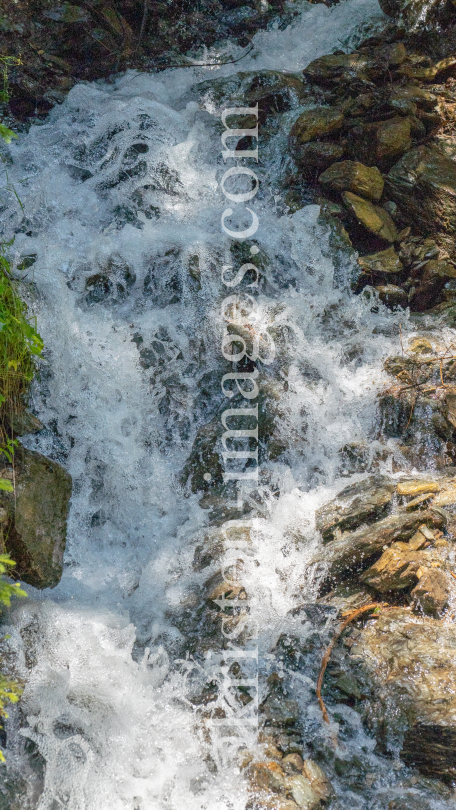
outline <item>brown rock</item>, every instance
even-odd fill
[[[456,595],[456,582],[448,572],[435,568],[425,570],[418,583],[411,593],[414,598],[415,606],[428,615],[437,617],[441,615],[446,608],[451,597]]]
[[[414,480],[400,482],[397,486],[397,494],[401,496],[415,496],[424,493],[435,493],[440,491],[441,485],[437,482],[433,480],[427,480],[420,479]]]
[[[322,801],[328,801],[333,792],[331,784],[323,769],[316,763],[312,760],[308,759],[303,762],[302,774],[308,778],[314,791],[315,791]]]
[[[388,70],[401,64],[406,57],[406,51],[403,43],[395,43],[391,45],[381,46],[377,48],[370,48],[364,52],[359,51],[349,54],[332,54],[321,57],[313,61],[304,69],[303,73],[306,78],[314,82],[324,84],[332,84],[339,81],[352,82],[354,78],[363,81],[368,81],[386,74]]]
[[[374,205],[368,201],[350,192],[343,192],[342,197],[344,202],[364,227],[372,233],[390,243],[395,242],[398,236],[398,232],[394,223],[390,216],[383,208]]]
[[[424,88],[416,85],[406,85],[404,86],[398,86],[393,89],[390,96],[390,103],[397,102],[409,102],[418,105],[424,109],[429,110],[434,110],[438,103],[438,97]]]
[[[391,170],[386,179],[388,194],[398,205],[404,217],[414,224],[414,228],[426,233],[439,233],[441,242],[448,250],[450,254],[454,251],[456,232],[456,163],[442,154],[438,149],[426,146],[419,146],[406,154]]]
[[[376,157],[381,164],[387,162],[391,163],[411,148],[411,123],[410,118],[396,117],[373,126],[376,138]]]
[[[456,669],[454,665],[454,651],[456,647],[456,629],[454,624],[426,616],[416,616],[410,609],[392,607],[368,621],[351,650],[351,655],[364,670],[370,682],[373,696],[370,713],[376,712],[378,734],[384,740],[388,732],[396,733],[403,723],[406,730],[401,756],[407,765],[418,767],[425,775],[449,781],[456,779]]]
[[[299,144],[294,151],[294,159],[297,164],[303,171],[306,174],[324,170],[333,163],[343,157],[344,153],[344,146],[326,141],[318,142]]]
[[[259,762],[250,766],[249,771],[249,775],[252,786],[257,790],[261,790],[279,792],[285,788],[285,773],[281,766],[274,762]]]
[[[295,753],[285,756],[281,764],[286,773],[292,774],[295,773],[301,773],[303,766],[303,761],[300,755]]]
[[[330,107],[315,107],[302,113],[295,122],[290,133],[291,138],[296,140],[297,144],[303,144],[321,137],[341,128],[344,121],[344,114],[341,109]]]
[[[319,177],[319,181],[322,185],[326,186],[335,191],[350,191],[363,197],[376,201],[380,200],[383,191],[384,181],[380,171],[375,167],[368,167],[359,162],[346,160],[336,163],[331,166]]]
[[[376,275],[391,274],[396,274],[402,272],[403,266],[398,256],[393,247],[370,255],[359,257],[358,261],[365,273]]]
[[[391,515],[369,526],[364,526],[353,532],[344,533],[315,554],[311,562],[324,568],[327,580],[332,581],[345,576],[351,571],[359,569],[366,565],[375,554],[380,553],[385,545],[390,545],[397,540],[408,541],[423,522],[428,526],[441,527],[444,522],[443,516],[430,510],[426,511]]]
[[[360,576],[360,580],[381,593],[405,589],[417,583],[420,568],[429,566],[433,563],[438,564],[442,561],[438,552],[434,550],[409,550],[406,543],[395,543],[383,553],[379,560]]]

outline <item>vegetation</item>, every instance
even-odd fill
[[[36,366],[36,359],[41,355],[43,343],[35,327],[27,317],[27,306],[18,293],[17,284],[12,275],[7,253],[13,242],[0,241],[0,459],[3,455],[8,462],[12,463],[17,440],[13,438],[11,425],[13,415],[24,407]],[[10,573],[15,563],[7,553],[0,553],[0,606],[9,607],[13,596],[26,596],[25,591],[20,588],[19,583],[10,584],[4,577]],[[0,670],[0,719],[8,717],[5,705],[17,703],[22,693],[22,686],[17,682],[10,679]],[[3,86],[0,90],[0,102],[7,103],[8,97],[7,70],[12,61],[7,57],[0,57],[0,74],[3,79]],[[8,144],[16,134],[0,123],[0,135]],[[9,480],[0,478],[0,490],[12,492],[14,488]],[[6,761],[3,753],[0,749],[0,762]]]

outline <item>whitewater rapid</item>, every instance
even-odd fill
[[[223,81],[241,71],[278,70],[298,72],[319,55],[355,44],[357,37],[382,25],[383,17],[375,0],[348,0],[332,8],[302,3],[302,14],[288,29],[259,32],[253,39],[254,50],[238,65],[170,70],[157,75],[128,73],[111,81],[77,85],[41,125],[34,125],[10,150],[9,182],[16,186],[24,211],[7,195],[4,213],[4,236],[15,236],[13,257],[37,256],[26,280],[33,282],[29,301],[47,350],[32,404],[47,429],[24,443],[62,462],[73,477],[73,488],[64,573],[58,588],[41,593],[28,586],[29,599],[14,608],[3,651],[26,684],[20,712],[13,712],[7,728],[7,764],[13,773],[25,767],[24,740],[32,741],[45,762],[44,787],[30,770],[22,810],[176,810],[184,805],[190,810],[244,810],[245,786],[236,767],[215,772],[187,700],[184,668],[175,661],[185,656],[185,630],[175,619],[184,608],[197,609],[201,579],[191,565],[208,513],[178,478],[198,430],[217,410],[221,393],[201,397],[201,379],[219,379],[219,266],[229,258],[230,241],[220,229],[221,189],[220,110],[231,101]],[[382,309],[374,315],[369,300],[349,294],[350,257],[341,272],[331,244],[329,227],[320,221],[317,205],[287,213],[276,191],[286,140],[286,129],[273,138],[258,170],[262,188],[256,202],[262,224],[255,238],[264,256],[268,285],[261,310],[265,325],[290,336],[280,347],[283,366],[279,432],[290,448],[286,461],[264,464],[263,517],[257,521],[258,548],[254,608],[262,628],[260,647],[266,672],[275,640],[286,629],[288,611],[313,593],[304,565],[316,543],[313,512],[341,486],[340,448],[358,442],[376,450],[372,435],[383,358],[397,347],[397,322],[406,318]],[[310,679],[294,674],[302,714],[312,719],[318,711]],[[347,710],[358,748],[370,756],[375,746]],[[230,43],[209,53],[209,59],[237,58],[243,51]],[[347,795],[340,806],[365,807],[362,799]],[[298,107],[284,118],[284,125],[299,113]]]

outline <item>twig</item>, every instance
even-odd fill
[[[142,40],[145,28],[149,7],[149,0],[144,0],[144,6],[142,19],[140,31],[135,53],[137,53],[140,47]]]
[[[234,64],[238,62],[245,57],[255,48],[251,45],[247,52],[237,59],[219,62],[203,63],[179,64],[175,64],[167,65],[163,66],[163,69],[174,68],[181,68],[204,67],[220,67],[229,64]]]
[[[333,637],[331,642],[324,655],[317,683],[316,694],[322,713],[324,721],[329,724],[330,722],[326,707],[321,695],[321,690],[325,672],[333,649],[337,640],[348,625],[355,619],[366,612],[377,608],[384,607],[386,603],[370,603],[356,610],[349,614]]]
[[[450,571],[450,573],[456,580],[456,574],[454,574],[454,573]]]

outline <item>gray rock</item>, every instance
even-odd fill
[[[321,507],[316,513],[316,528],[322,534],[323,540],[327,542],[333,539],[337,530],[344,531],[356,528],[366,522],[370,522],[385,514],[390,504],[396,485],[385,476],[372,476],[355,484],[348,486],[337,495],[335,499]]]
[[[55,587],[60,580],[63,567],[63,557],[66,540],[66,526],[72,487],[71,476],[57,463],[37,453],[23,448],[19,445],[15,453],[15,493],[0,492],[0,504],[8,514],[9,518],[5,534],[5,543],[6,549],[17,563],[15,572],[25,582],[38,588]],[[1,472],[1,477],[12,477],[8,468]]]

